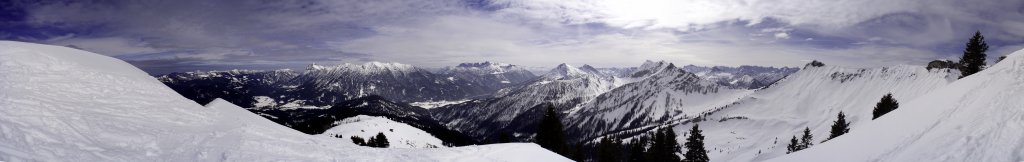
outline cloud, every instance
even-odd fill
[[[25,13],[16,26],[33,27],[45,34],[30,35],[16,31],[0,31],[0,37],[75,47],[121,58],[156,74],[174,71],[283,68],[299,68],[314,62],[323,64],[370,61],[394,61],[426,67],[450,66],[461,62],[498,61],[537,67],[550,67],[562,62],[603,66],[634,66],[645,60],[665,60],[683,64],[801,66],[806,60],[818,59],[830,64],[864,67],[898,64],[916,64],[935,58],[955,58],[972,31],[983,30],[994,49],[991,53],[1005,53],[1023,45],[1024,1],[1002,0],[982,1],[932,0],[578,0],[561,1],[541,0],[426,1],[418,0],[311,0],[277,1],[251,0],[226,1],[185,0],[89,1],[39,2],[25,0],[16,3]]]

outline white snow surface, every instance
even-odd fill
[[[382,132],[387,138],[391,148],[431,148],[444,147],[442,140],[439,139],[424,131],[404,123],[397,122],[386,118],[374,116],[359,115],[354,117],[347,118],[337,122],[338,126],[330,128],[321,135],[332,137],[336,135],[342,136],[340,140],[351,142],[350,136],[357,136],[366,140]]]
[[[436,101],[432,101],[416,102],[410,103],[410,105],[420,107],[426,109],[431,109],[446,106],[446,105],[457,104],[466,102],[471,100],[466,100],[446,101],[447,100]]]
[[[0,41],[0,161],[272,161],[570,161],[534,144],[505,144],[433,149],[406,149],[394,148],[382,149],[362,147],[330,137],[307,135],[277,124],[237,107],[220,105],[226,102],[216,102],[208,107],[201,106],[179,95],[146,73],[120,60],[101,55],[64,47],[7,41]]]
[[[827,142],[789,155],[773,159],[768,161],[892,161],[896,162],[947,161],[1024,161],[1024,102],[1021,98],[1024,94],[1024,49],[1008,55],[1006,59],[983,71],[956,81],[913,100],[905,100],[899,108],[875,120],[861,120],[862,124],[852,128],[849,133]]]
[[[715,161],[761,161],[784,155],[790,138],[801,133],[805,127],[809,127],[814,137],[814,142],[818,143],[828,137],[831,125],[840,111],[845,112],[847,121],[851,123],[853,132],[860,130],[862,125],[871,122],[871,112],[876,103],[887,93],[891,93],[899,102],[906,102],[945,86],[956,80],[959,72],[955,71],[936,70],[930,71],[921,66],[896,66],[864,69],[846,68],[833,66],[811,67],[799,71],[771,86],[757,91],[750,95],[739,100],[733,105],[727,106],[721,110],[704,117],[705,121],[698,122],[706,137],[705,145],[711,159]],[[682,132],[677,140],[685,140],[685,132],[691,129],[693,122],[676,126],[675,132]]]

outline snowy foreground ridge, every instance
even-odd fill
[[[96,54],[64,47],[5,41],[0,41],[0,161],[570,161],[534,144],[505,144],[433,149],[380,149],[357,146],[341,139],[323,136],[307,135],[272,122],[226,102],[214,102],[204,107],[182,97],[142,71],[120,60]]]
[[[903,102],[898,109],[872,121],[863,121],[862,125],[852,128],[849,133],[825,143],[816,145],[808,149],[770,160],[782,162],[797,161],[885,161],[904,162],[959,161],[976,161],[997,162],[1024,161],[1024,93],[1024,49],[1008,55],[1007,58],[983,71],[956,81],[910,101]]]

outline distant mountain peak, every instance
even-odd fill
[[[415,71],[417,68],[411,65],[392,62],[382,62],[372,61],[367,63],[359,64],[355,64],[347,63],[331,66],[327,66],[315,64],[308,65],[306,71],[315,70],[321,70],[334,71],[338,70],[351,71],[367,72],[388,71]]]
[[[486,61],[485,62],[473,63],[461,63],[456,67],[467,68],[486,68],[490,67],[495,68],[510,68],[514,66],[516,66],[510,64]]]

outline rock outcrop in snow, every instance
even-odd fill
[[[142,71],[120,60],[96,54],[63,47],[4,41],[0,41],[0,144],[0,161],[58,161],[72,159],[79,161],[570,161],[565,158],[532,144],[507,144],[437,149],[375,149],[357,146],[329,137],[307,135],[273,123],[263,118],[236,107],[213,106],[203,107],[179,95]]]

